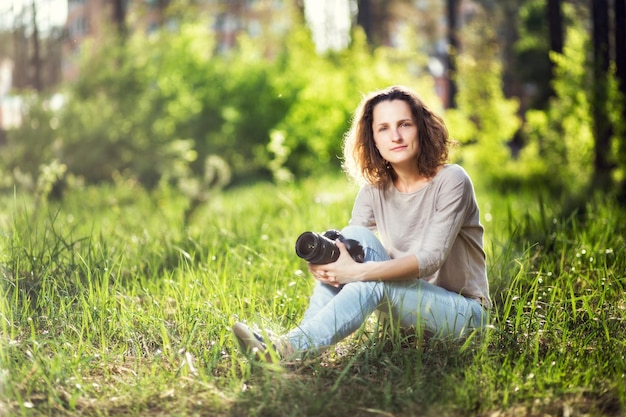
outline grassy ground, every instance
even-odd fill
[[[625,211],[612,203],[591,198],[584,213],[562,217],[560,202],[517,194],[502,196],[476,186],[485,226],[494,309],[491,330],[458,343],[437,342],[385,327],[372,320],[359,332],[320,358],[293,368],[252,364],[237,352],[229,328],[235,320],[244,320],[278,332],[296,325],[306,305],[312,282],[293,250],[296,237],[304,230],[320,231],[347,223],[355,191],[341,178],[281,187],[258,185],[217,194],[185,221],[187,201],[175,192],[164,190],[148,193],[132,183],[71,191],[61,203],[40,203],[18,193],[0,198],[0,333],[0,415],[110,416],[114,415],[301,416],[615,416],[626,414],[626,296]]]

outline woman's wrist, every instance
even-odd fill
[[[358,264],[358,269],[355,275],[355,281],[370,281],[376,279],[373,272],[379,262],[375,261],[368,261],[363,263]]]

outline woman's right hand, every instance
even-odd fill
[[[333,276],[332,277],[326,267],[329,265],[323,265],[313,264],[309,263],[308,266],[309,270],[315,279],[325,284],[337,287],[341,286],[340,285]]]
[[[362,269],[366,265],[362,263],[358,263],[352,258],[343,242],[337,240],[335,243],[339,250],[340,254],[338,259],[332,263],[321,265],[309,264],[309,270],[317,280],[328,285],[337,286],[359,280],[362,273]]]

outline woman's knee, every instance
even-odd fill
[[[346,226],[341,232],[344,238],[358,241],[364,249],[365,255],[365,261],[375,261],[388,260],[390,258],[383,245],[371,230],[362,226]]]
[[[372,238],[376,239],[374,233],[369,229],[363,226],[350,225],[345,227],[341,230],[342,237],[349,239],[353,239],[361,241],[362,240],[366,240]]]

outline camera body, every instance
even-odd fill
[[[364,252],[363,248],[359,242],[353,239],[347,239],[338,231],[334,229],[330,229],[320,234],[308,231],[301,234],[296,241],[295,250],[297,255],[303,259],[313,264],[326,264],[334,262],[338,259],[340,252],[335,243],[338,240],[345,244],[346,248],[353,259],[357,262],[364,263]]]

